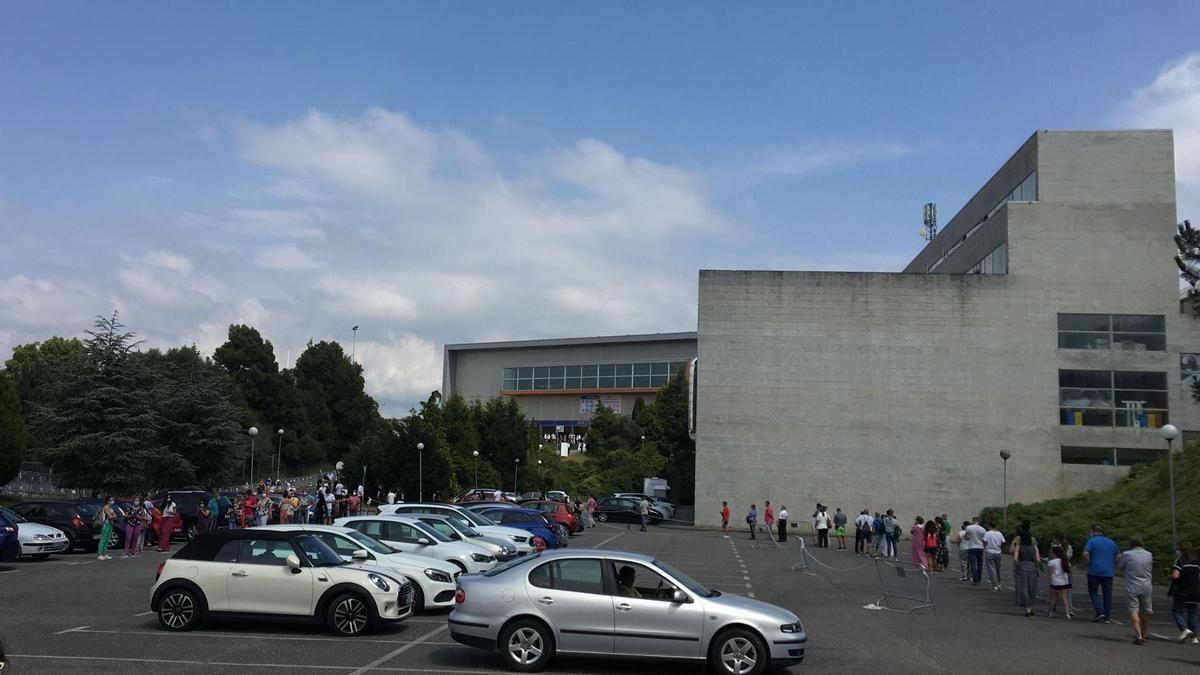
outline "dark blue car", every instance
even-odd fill
[[[550,549],[557,548],[564,545],[546,523],[541,511],[511,506],[484,506],[472,508],[468,506],[473,511],[482,515],[500,525],[522,529],[542,538]]]
[[[20,543],[18,537],[18,524],[7,517],[0,513],[0,562],[12,562],[17,560],[20,555]]]

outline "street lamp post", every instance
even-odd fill
[[[537,459],[538,468],[538,472],[540,479],[542,490],[542,498],[545,498],[545,476],[542,467],[543,463],[541,459]]]
[[[1011,457],[1011,453],[1006,449],[1000,451],[1000,455],[1004,463],[1003,478],[1003,515],[1004,527],[1007,528],[1007,460]]]
[[[281,471],[281,454],[282,440],[284,433],[284,429],[280,427],[277,431],[278,440],[277,451],[277,459],[275,472],[277,479]]]
[[[518,488],[518,482],[520,457],[515,458],[514,467],[514,493],[519,495]]]
[[[258,433],[258,428],[253,426],[246,430],[251,440],[250,473],[250,482],[253,486],[254,480],[255,438]]]
[[[419,502],[423,502],[423,454],[424,444],[420,442],[416,445],[419,456]]]
[[[478,461],[479,453],[478,449],[473,451],[475,474],[475,483],[474,487],[478,490]]]
[[[1178,428],[1171,424],[1167,424],[1162,427],[1161,432],[1164,438],[1167,442],[1168,456],[1169,491],[1170,495],[1170,509],[1172,533],[1172,556],[1177,554],[1179,546],[1176,519],[1176,500],[1174,482],[1172,441],[1178,436]]]

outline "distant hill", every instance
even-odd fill
[[[1031,521],[1033,533],[1044,553],[1054,533],[1063,533],[1073,542],[1076,562],[1082,565],[1082,551],[1093,523],[1100,523],[1106,532],[1123,550],[1129,547],[1129,538],[1136,534],[1144,537],[1146,548],[1154,554],[1156,569],[1164,578],[1172,562],[1168,477],[1168,462],[1165,458],[1154,464],[1133,466],[1127,477],[1118,485],[1105,491],[1091,491],[1070,497],[1027,504],[1010,504],[1008,508],[1008,528],[1002,528],[1009,540],[1023,518]],[[1175,453],[1175,480],[1177,519],[1180,540],[1200,547],[1200,443],[1192,443],[1185,451]],[[981,513],[984,524],[993,519],[1002,524],[1002,507],[988,507]]]

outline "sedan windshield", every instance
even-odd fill
[[[436,530],[433,527],[422,521],[413,521],[413,527],[414,527],[435,540],[439,542],[450,542],[452,540]]]
[[[466,509],[463,512],[463,516],[468,519],[476,526],[494,526],[498,524],[496,521],[489,518],[484,515],[472,510]]]
[[[344,534],[359,544],[365,549],[380,554],[390,554],[395,552],[393,549],[360,532],[353,530]]]
[[[22,523],[27,522],[26,519],[5,507],[0,507],[0,514],[6,517],[14,523]]]
[[[658,568],[665,572],[693,593],[705,597],[712,597],[718,593],[707,588],[670,566],[659,560],[655,560],[654,563]]]
[[[503,517],[503,522],[508,523],[540,523],[541,519],[525,512],[509,509],[502,507],[487,512],[487,513]]]
[[[315,536],[306,534],[296,537],[293,541],[304,553],[314,567],[338,566],[348,564],[335,551]]]

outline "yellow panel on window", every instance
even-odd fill
[[[1080,410],[1073,413],[1074,417],[1074,424],[1077,426],[1083,426],[1083,414]]]

